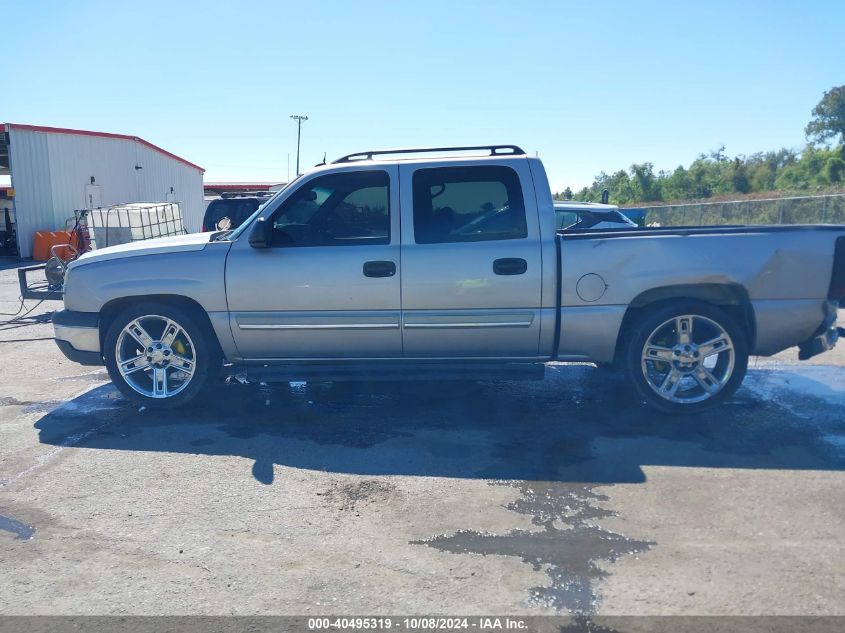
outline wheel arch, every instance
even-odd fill
[[[222,354],[221,344],[211,322],[207,312],[197,300],[181,295],[158,294],[152,295],[128,296],[110,300],[99,311],[99,329],[100,347],[103,351],[106,334],[117,315],[125,309],[131,306],[147,302],[168,305],[186,310],[193,316],[197,317],[202,326],[206,328],[211,339],[217,345],[218,351]]]
[[[681,301],[697,301],[718,307],[729,313],[739,324],[747,338],[749,349],[754,349],[756,333],[756,322],[753,308],[748,292],[742,285],[733,283],[723,284],[705,284],[683,284],[658,287],[642,292],[631,301],[624,315],[617,337],[614,359],[618,361],[624,351],[625,342],[632,327],[648,311]]]

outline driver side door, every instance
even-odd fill
[[[226,265],[226,283],[231,330],[242,359],[249,361],[279,361],[305,359],[389,358],[402,356],[400,321],[400,237],[399,230],[398,169],[394,166],[356,171],[321,172],[305,180],[275,207],[266,211],[274,227],[269,248],[251,248],[246,232],[233,244]]]

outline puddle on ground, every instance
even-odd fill
[[[17,538],[23,540],[31,540],[34,536],[35,528],[14,519],[0,515],[0,530],[10,532],[16,535]]]
[[[593,614],[597,606],[596,581],[609,574],[596,564],[600,561],[612,562],[625,555],[635,554],[650,549],[653,543],[632,539],[596,526],[591,522],[616,514],[594,504],[608,498],[593,491],[594,484],[555,482],[491,482],[491,485],[510,485],[520,489],[520,497],[506,507],[510,510],[530,516],[533,524],[544,529],[535,531],[513,530],[504,534],[490,534],[467,530],[411,543],[425,545],[453,553],[470,553],[518,557],[537,571],[545,571],[551,580],[548,586],[529,588],[528,603],[563,612]]]

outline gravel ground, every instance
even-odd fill
[[[184,410],[163,413],[141,410],[122,400],[102,369],[81,367],[65,360],[52,341],[47,316],[59,303],[46,301],[31,314],[27,327],[0,330],[0,614],[524,614],[845,614],[845,347],[800,364],[794,350],[773,359],[754,359],[746,383],[728,404],[705,415],[671,418],[657,415],[622,396],[616,380],[588,365],[552,365],[541,383],[311,385],[222,387],[215,397]],[[18,292],[13,264],[0,271],[0,312],[15,312]]]

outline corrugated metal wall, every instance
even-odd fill
[[[24,258],[32,255],[32,241],[34,232],[40,228],[59,228],[53,216],[53,206],[47,143],[47,135],[25,134],[21,137],[11,130],[9,132],[10,144],[9,148],[10,158],[11,186],[15,189],[16,211],[15,215],[19,253]]]
[[[100,185],[103,206],[136,202],[166,202],[172,186],[174,200],[179,202],[187,229],[192,232],[200,230],[203,211],[203,179],[200,171],[134,140],[28,130],[12,127],[9,131],[12,187],[16,190],[16,214],[19,249],[22,257],[31,256],[34,231],[62,229],[75,210],[87,207],[85,189],[93,175],[96,185]]]

